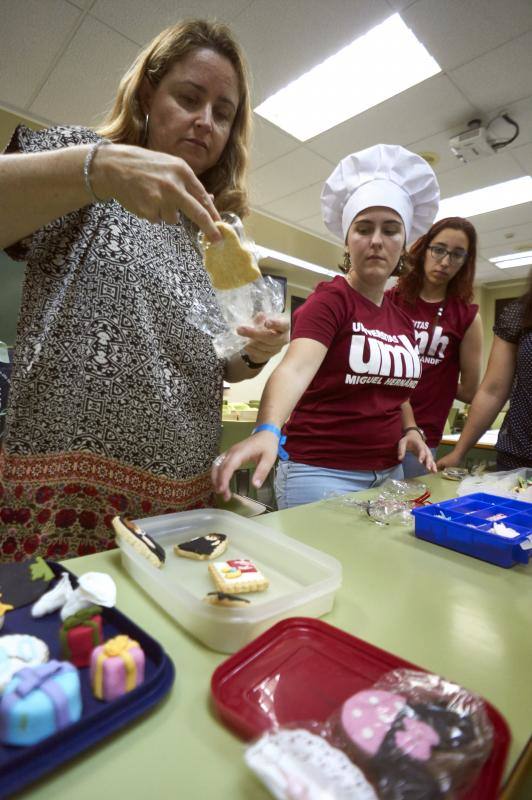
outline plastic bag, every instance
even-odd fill
[[[521,468],[507,471],[494,472],[467,476],[462,480],[457,488],[457,495],[461,496],[473,493],[481,492],[528,502],[532,502],[532,469]]]
[[[240,325],[252,325],[266,317],[279,316],[283,312],[285,299],[282,285],[269,276],[265,276],[238,288],[225,290],[213,289],[213,296],[200,298],[194,297],[186,320],[212,338],[215,351],[220,358],[229,358],[241,351],[248,340],[235,332]],[[248,249],[257,264],[258,260],[254,243],[245,236],[241,220],[235,214],[223,214],[222,219],[233,226],[243,246]],[[203,246],[203,235],[199,235],[200,246]]]
[[[450,800],[463,794],[475,781],[492,748],[493,731],[483,700],[459,686],[433,674],[401,669],[387,673],[373,685],[353,694],[323,722],[309,721],[279,726],[273,709],[277,683],[270,680],[267,685],[256,687],[264,701],[261,707],[271,710],[273,728],[247,749],[245,759],[248,765],[266,785],[273,795],[281,800],[325,799],[348,800]]]
[[[376,497],[368,499],[358,499],[356,494],[329,495],[335,501],[339,508],[356,509],[367,515],[372,521],[381,526],[387,525],[392,522],[398,522],[405,525],[413,525],[411,511],[414,506],[424,503],[431,494],[426,485],[420,482],[410,482],[391,479],[387,479],[379,488],[379,493]]]
[[[491,751],[493,740],[493,731],[483,700],[459,686],[435,675],[413,670],[396,670],[385,675],[371,687],[350,697],[328,722],[328,741],[341,749],[361,768],[375,787],[380,800],[437,800],[454,797],[472,784]]]

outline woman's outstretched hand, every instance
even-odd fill
[[[231,496],[231,491],[229,485],[232,475],[243,464],[251,461],[256,464],[252,480],[253,486],[259,489],[276,461],[278,449],[278,437],[270,431],[262,431],[249,437],[233,446],[214,460],[211,472],[211,477],[214,489],[219,494],[227,501]]]
[[[435,473],[438,471],[430,449],[423,440],[422,436],[415,430],[410,430],[399,440],[398,449],[398,457],[399,461],[403,461],[407,450],[417,456],[419,463],[424,464],[427,471]]]
[[[251,360],[260,363],[267,361],[281,350],[284,345],[288,344],[290,324],[288,318],[280,316],[267,316],[264,312],[260,312],[253,318],[253,325],[242,325],[237,328],[237,334],[250,339],[244,348]]]

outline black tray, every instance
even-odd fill
[[[159,644],[126,616],[116,609],[103,608],[102,613],[104,641],[119,634],[126,634],[139,643],[145,654],[145,679],[141,685],[112,702],[103,702],[94,698],[91,690],[88,667],[79,669],[83,709],[82,716],[79,721],[34,745],[25,747],[0,745],[0,797],[4,798],[21,789],[121,728],[159,702],[171,688],[175,675],[173,663]],[[37,619],[31,617],[31,604],[7,613],[0,635],[25,633],[36,636],[46,642],[50,651],[50,659],[61,659],[59,636],[60,617],[59,611]],[[55,573],[69,572],[73,585],[77,585],[77,578],[61,565],[48,562]]]

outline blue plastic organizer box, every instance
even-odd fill
[[[532,550],[532,503],[502,497],[484,493],[476,493],[413,509],[412,513],[415,518],[415,533],[417,537],[492,563],[507,568],[519,563],[527,564]],[[503,523],[506,528],[510,528],[519,535],[510,538],[493,532],[494,523]]]

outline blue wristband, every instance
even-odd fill
[[[288,460],[289,455],[283,446],[286,441],[286,436],[282,435],[280,429],[276,426],[272,424],[265,423],[257,426],[252,430],[252,435],[258,432],[265,430],[269,431],[275,434],[279,438],[278,455],[281,460]]]

